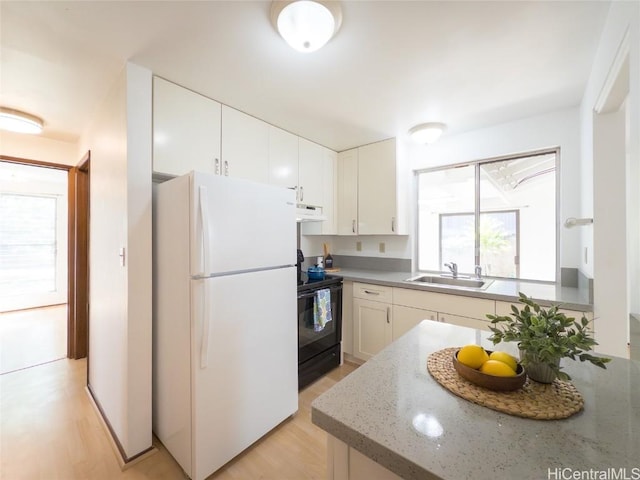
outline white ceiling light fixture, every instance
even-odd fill
[[[4,107],[0,107],[0,129],[19,133],[40,134],[43,128],[43,120],[38,117],[16,110]]]
[[[342,22],[342,14],[339,2],[333,1],[293,0],[295,1],[273,1],[271,8],[271,21],[278,32],[291,47],[300,52],[308,53],[318,50],[328,42],[338,31]]]
[[[431,144],[438,140],[438,139],[446,129],[446,125],[442,123],[431,122],[418,125],[409,130],[409,135],[415,142],[423,144]]]

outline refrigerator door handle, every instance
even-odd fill
[[[202,341],[200,355],[200,369],[206,369],[208,365],[208,351],[209,347],[210,327],[210,319],[209,302],[207,293],[205,290],[203,297],[203,303],[202,318],[203,326]],[[203,288],[206,289],[206,284],[204,281]]]
[[[209,212],[209,204],[206,186],[201,185],[199,188],[200,213],[202,230],[202,244],[203,248],[202,267],[202,271],[200,275],[204,276],[211,271],[209,262],[210,254],[210,241],[209,243],[210,235]]]

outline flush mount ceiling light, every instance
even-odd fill
[[[293,1],[273,1],[271,8],[271,20],[275,28],[289,45],[296,50],[304,53],[308,53],[318,50],[330,40],[340,28],[342,20],[341,8],[337,1],[326,1],[297,0]]]
[[[418,125],[410,129],[409,132],[410,137],[417,143],[428,144],[434,143],[446,129],[446,124],[432,122]]]
[[[43,127],[43,120],[37,117],[20,111],[4,107],[0,107],[0,129],[21,133],[36,134],[41,134]]]

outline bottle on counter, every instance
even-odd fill
[[[330,253],[326,255],[324,263],[326,269],[330,269],[333,268],[333,259]]]

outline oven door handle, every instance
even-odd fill
[[[314,297],[319,290],[323,290],[325,288],[320,288],[311,291],[299,294],[298,294],[297,298],[300,299]],[[342,291],[342,286],[331,286],[327,287],[324,287],[330,290],[332,294],[338,294],[338,292]]]

